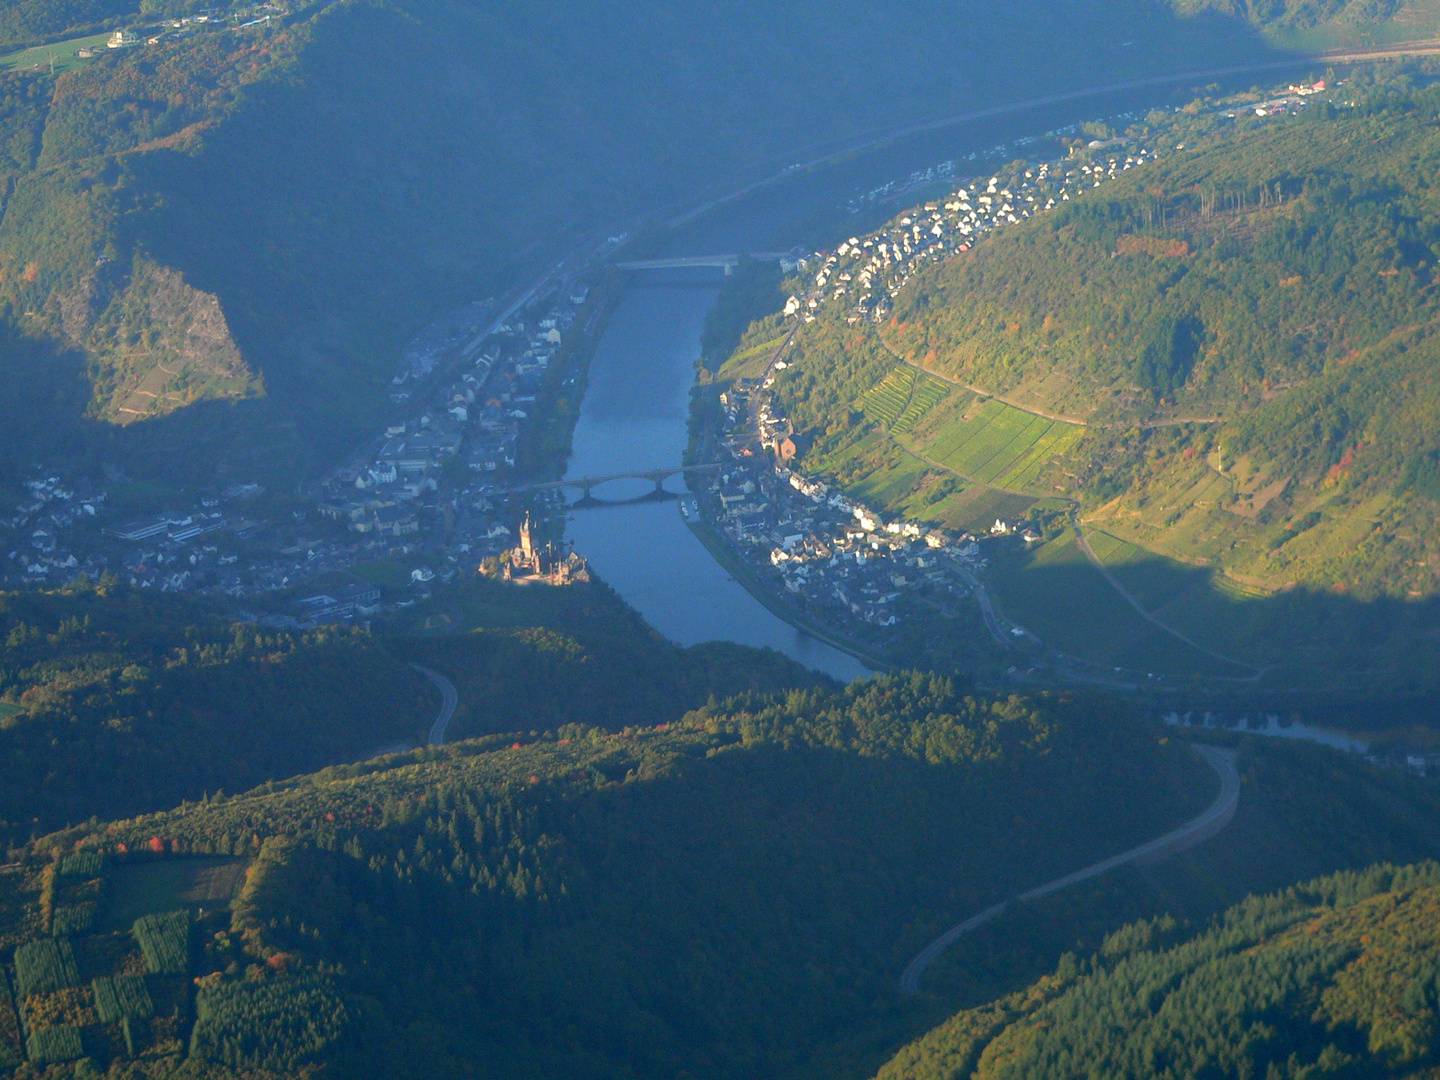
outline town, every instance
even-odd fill
[[[356,619],[412,605],[435,588],[484,568],[508,580],[559,583],[585,579],[584,562],[557,544],[515,534],[526,510],[564,507],[559,492],[510,493],[527,428],[542,421],[546,395],[563,389],[575,395],[583,373],[583,351],[564,349],[571,333],[593,334],[603,317],[602,304],[585,284],[570,279],[540,291],[505,319],[492,319],[494,303],[468,303],[426,327],[407,345],[391,384],[395,418],[349,461],[302,495],[279,493],[252,481],[201,494],[187,505],[134,517],[119,514],[106,487],[81,485],[54,468],[26,482],[26,495],[0,523],[13,540],[0,565],[0,583],[7,587],[57,587],[82,576],[96,582],[107,575],[138,588],[212,595],[243,604],[245,613],[263,624],[291,628]]]
[[[109,469],[104,484],[71,476],[58,462],[37,465],[21,499],[0,517],[0,586],[53,588],[82,576],[96,582],[108,574],[137,588],[200,593],[243,604],[246,613],[272,625],[296,626],[367,617],[414,604],[437,587],[481,571],[510,581],[566,582],[589,574],[582,560],[556,542],[565,502],[558,491],[522,492],[525,482],[561,474],[564,461],[524,462],[522,447],[561,395],[575,401],[583,391],[587,348],[604,323],[605,298],[585,283],[626,235],[612,236],[587,260],[498,314],[495,300],[464,304],[423,328],[406,346],[391,379],[392,418],[350,460],[299,494],[274,491],[257,482],[233,483],[142,515],[116,509],[127,479]],[[1040,539],[1040,523],[998,520],[982,534],[948,533],[921,522],[886,521],[864,505],[793,469],[796,435],[769,392],[785,360],[777,356],[761,378],[734,383],[722,398],[725,430],[712,448],[720,478],[685,503],[688,513],[709,523],[744,562],[818,622],[861,629],[871,639],[918,610],[955,615],[963,604],[979,604],[991,636],[1011,652],[1034,641],[1025,629],[1005,622],[990,607],[982,579],[989,543],[1028,544]],[[785,262],[785,270],[809,275],[784,310],[799,325],[829,304],[844,304],[848,321],[884,319],[892,297],[923,266],[1094,189],[1120,173],[1181,149],[1158,124],[1142,138],[1115,136],[1108,125],[1077,125],[970,155],[993,170],[961,182],[953,159],[859,195],[839,211],[892,202],[947,181],[949,194],[908,209],[874,232]],[[1292,86],[1253,105],[1220,104],[1214,113],[1232,120],[1243,107],[1260,118],[1301,110],[1325,85]],[[1069,146],[1066,154],[993,166],[1040,144]],[[520,542],[522,518],[536,513],[531,540]],[[1117,128],[1137,118],[1124,113],[1108,121]]]
[[[718,429],[709,433],[708,453],[725,471],[697,497],[691,515],[721,538],[761,589],[772,589],[805,614],[841,633],[883,648],[887,629],[922,610],[954,618],[965,604],[978,605],[988,634],[1006,652],[1024,651],[1024,664],[1042,663],[1034,634],[998,615],[982,584],[989,542],[1026,546],[1042,539],[1039,522],[995,520],[983,534],[951,533],[921,521],[892,520],[795,469],[798,435],[772,393],[777,377],[787,366],[783,344],[757,379],[737,379],[721,393]],[[1000,172],[966,180],[955,178],[958,162],[951,160],[868,192],[850,203],[851,212],[949,181],[949,193],[908,210],[874,232],[781,264],[784,272],[806,274],[804,287],[788,298],[782,314],[799,326],[814,321],[825,306],[842,305],[847,322],[882,321],[890,312],[892,299],[925,264],[968,250],[991,234],[1077,198],[1125,172],[1185,148],[1167,137],[1169,128],[1152,126],[1134,136],[1116,135],[1110,124],[1084,124],[1047,132],[1044,142],[1069,147],[1066,156],[1013,161]],[[1212,114],[1233,121],[1242,108],[1261,118],[1302,110],[1327,84],[1290,85],[1284,93],[1252,105],[1221,104]],[[1073,675],[1089,679],[1130,673],[1092,671],[1084,661],[1052,654]],[[984,157],[999,161],[1042,140],[1034,138],[992,148]],[[1124,114],[1110,119],[1117,129],[1137,117]],[[1146,682],[1164,681],[1153,672],[1140,672]]]

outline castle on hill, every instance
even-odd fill
[[[558,546],[551,541],[539,546],[534,542],[532,521],[528,511],[519,530],[519,543],[502,558],[501,579],[507,581],[561,585],[590,582],[587,561],[566,546]]]

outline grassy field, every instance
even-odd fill
[[[961,475],[993,487],[1022,491],[1034,483],[1045,466],[1068,451],[1079,439],[1083,429],[1076,425],[1046,419],[990,398],[964,417],[948,423],[922,448],[925,455]]]
[[[720,368],[716,376],[717,381],[728,381],[759,378],[763,373],[776,349],[785,341],[787,334],[781,334],[773,339],[757,344],[731,355]]]
[[[242,885],[249,860],[219,856],[164,860],[112,868],[108,876],[109,895],[104,906],[104,929],[128,930],[139,917],[180,909],[204,907],[208,909],[227,907]]]
[[[1073,532],[1068,532],[1035,550],[997,561],[986,577],[1004,613],[1058,650],[1090,662],[1135,671],[1214,677],[1240,677],[1250,674],[1249,670],[1208,657],[1143,619],[1092,565],[1077,544]]]
[[[80,48],[105,48],[111,33],[103,33],[25,49],[0,57],[0,70],[21,70],[39,68],[49,71],[53,59],[55,73],[63,72],[80,66],[84,61],[77,55]]]
[[[0,701],[0,721],[7,720],[26,711],[24,707],[16,704]]]

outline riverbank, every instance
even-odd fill
[[[687,526],[715,560],[752,596],[772,613],[792,626],[855,658],[875,672],[891,672],[897,670],[896,665],[882,658],[864,645],[812,619],[785,602],[755,576],[753,572],[730,552],[720,537],[704,523],[686,520]]]

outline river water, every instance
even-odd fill
[[[568,476],[592,476],[678,465],[686,447],[689,398],[705,315],[721,287],[718,273],[666,274],[659,280],[637,281],[625,294],[612,315],[591,364],[589,384],[576,429]],[[774,648],[809,666],[847,682],[869,673],[859,660],[787,624],[764,607],[711,556],[683,520],[675,500],[572,510],[567,533],[600,576],[664,635],[684,646],[717,639]],[[654,490],[650,480],[616,480],[593,491],[597,499],[629,499]],[[671,490],[683,490],[683,478],[666,481]]]
[[[611,316],[593,358],[566,476],[575,478],[679,465],[687,440],[688,405],[704,319],[724,280],[717,271],[669,271],[637,275]],[[572,510],[566,532],[597,573],[664,635],[684,646],[718,639],[777,649],[804,664],[847,682],[870,672],[859,660],[785,623],[756,600],[717,563],[685,523],[674,500]],[[840,205],[876,185],[1015,137],[1145,104],[1137,95],[1112,95],[1085,106],[1050,108],[926,135],[816,173],[802,173],[708,215],[661,245],[656,255],[688,255],[786,249],[802,239],[816,240],[815,229],[830,229],[837,243],[846,224]],[[597,499],[633,499],[654,489],[650,481],[619,480],[594,490]],[[683,479],[675,477],[666,482],[673,491],[683,491]],[[960,173],[985,166],[960,164]]]

